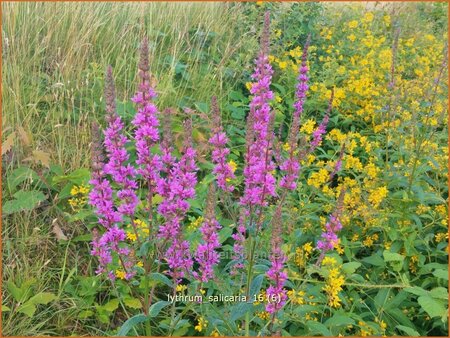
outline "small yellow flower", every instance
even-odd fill
[[[115,273],[116,277],[123,280],[124,278],[125,280],[126,274],[125,272],[120,270],[116,270]]]
[[[358,23],[359,25],[358,21],[354,20],[352,22],[351,20],[348,24],[348,27],[352,29],[358,27]]]
[[[285,61],[280,61],[279,60],[278,65],[280,69],[285,69],[287,66],[287,62]]]
[[[142,261],[138,261],[136,265],[137,265],[137,266],[142,268],[143,266],[143,262]]]
[[[353,34],[351,34],[346,37],[352,42],[354,42],[356,40],[356,36]]]
[[[176,292],[182,292],[187,289],[187,286],[182,284],[178,284],[176,287]]]
[[[196,331],[201,332],[207,327],[208,323],[208,321],[202,317],[201,316],[198,320],[198,324],[194,327]]]
[[[138,239],[137,238],[136,234],[131,232],[127,232],[127,239],[132,240],[130,241],[134,242]]]
[[[236,171],[237,167],[237,165],[235,161],[231,160],[228,163],[233,173]]]
[[[316,123],[316,121],[312,119],[308,119],[302,126],[300,129],[300,131],[309,135],[313,133]]]

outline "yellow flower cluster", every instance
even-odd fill
[[[318,189],[325,183],[329,180],[330,176],[330,174],[327,169],[323,168],[320,169],[320,170],[311,174],[307,181],[307,184],[314,187]]]
[[[305,300],[305,292],[300,290],[298,291],[293,290],[289,290],[287,293],[287,295],[293,304],[300,305],[302,305],[306,303]]]
[[[127,227],[126,233],[127,239],[133,242],[137,241],[139,239],[144,239],[148,237],[150,233],[150,231],[147,223],[139,219],[134,219],[133,224],[129,224]]]
[[[74,211],[79,211],[87,202],[87,195],[89,192],[89,187],[85,185],[79,185],[81,186],[74,185],[71,190],[69,194],[73,197],[68,200],[69,205],[71,206]]]
[[[199,317],[197,325],[194,328],[196,331],[201,332],[207,327],[208,323],[208,322],[205,318],[201,317]]]
[[[325,257],[322,262],[322,266],[326,268],[328,273],[326,277],[326,285],[321,289],[327,294],[328,300],[328,304],[330,307],[339,308],[341,305],[341,300],[339,296],[339,292],[342,291],[342,287],[345,282],[344,276],[340,274],[341,266],[337,262],[335,258],[331,257]]]
[[[303,268],[305,267],[308,260],[313,249],[312,242],[307,242],[301,247],[296,248],[295,255],[295,263],[299,268]]]
[[[190,230],[194,230],[200,227],[204,220],[205,219],[201,216],[199,216],[193,221],[189,223],[188,228]]]

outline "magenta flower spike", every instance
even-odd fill
[[[306,99],[307,92],[309,87],[307,83],[308,79],[307,54],[310,41],[310,37],[309,35],[305,44],[302,56],[302,62],[299,71],[297,88],[295,96],[296,96],[296,100],[294,104],[294,110],[292,122],[288,140],[289,148],[289,158],[287,159],[281,164],[280,169],[286,173],[280,182],[280,186],[289,190],[295,190],[297,184],[296,183],[300,169],[300,165],[298,160],[294,153],[298,145],[298,139],[301,115],[304,109],[304,103]]]
[[[194,276],[201,282],[207,282],[214,278],[214,267],[219,263],[219,253],[216,251],[220,246],[218,231],[221,227],[215,216],[215,190],[214,185],[211,185],[208,193],[207,204],[205,212],[205,220],[200,229],[202,236],[202,243],[198,245],[195,256],[196,260],[199,265],[199,272],[194,273]]]
[[[214,125],[213,128],[213,136],[209,139],[209,143],[213,146],[212,155],[212,161],[215,166],[212,172],[215,174],[218,187],[224,191],[230,192],[234,190],[234,187],[227,182],[235,177],[231,167],[227,162],[227,157],[231,151],[227,147],[228,138],[223,130],[220,113],[216,97],[214,95],[211,101]]]
[[[246,164],[243,172],[245,185],[243,197],[241,199],[241,203],[248,206],[257,205],[261,206],[266,205],[265,196],[275,196],[275,179],[272,172],[275,168],[272,158],[272,148],[273,135],[271,119],[272,117],[269,101],[273,99],[273,93],[270,88],[273,71],[268,59],[269,47],[269,36],[270,12],[265,12],[264,28],[261,41],[261,50],[258,57],[255,62],[255,70],[252,76],[254,82],[250,91],[253,96],[250,105],[250,111],[248,119],[247,140],[247,151]]]
[[[159,156],[151,153],[151,148],[159,143],[159,135],[158,128],[159,124],[158,117],[159,112],[156,106],[152,101],[157,95],[150,84],[149,64],[148,55],[148,40],[144,39],[141,46],[139,68],[139,76],[140,80],[137,93],[131,100],[137,105],[137,113],[132,122],[136,128],[135,131],[135,141],[137,156],[136,162],[139,166],[138,171],[147,182],[150,189],[153,189],[159,176],[159,171],[161,167],[161,162]]]
[[[287,294],[284,285],[287,280],[287,274],[284,270],[284,265],[287,259],[281,248],[282,239],[281,236],[282,228],[281,230],[282,222],[282,208],[280,204],[276,210],[272,222],[273,226],[272,241],[272,250],[270,258],[271,266],[266,275],[271,283],[271,284],[266,291],[268,302],[266,306],[266,311],[273,315],[281,309],[285,305],[287,298]]]

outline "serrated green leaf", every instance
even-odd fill
[[[22,302],[23,300],[22,298],[24,297],[26,290],[23,290],[15,285],[15,283],[11,281],[7,281],[6,284],[7,289],[14,299],[18,302]]]
[[[85,319],[93,316],[94,314],[95,313],[91,310],[84,310],[79,313],[77,317],[80,319]]]
[[[9,201],[6,201],[3,205],[2,212],[6,215],[11,214],[22,211],[28,211],[32,210],[38,206],[40,202],[44,201],[46,198],[42,192],[35,190],[28,191],[20,190],[13,195],[14,199]]]
[[[27,302],[23,304],[18,308],[17,312],[22,313],[26,315],[31,318],[34,314],[36,310],[36,306],[32,303],[28,301]]]
[[[125,298],[124,300],[124,304],[128,307],[135,309],[139,309],[142,308],[142,305],[138,298]]]
[[[105,304],[101,306],[101,309],[106,311],[109,312],[113,312],[118,308],[119,304],[119,299],[113,299],[111,300]]]

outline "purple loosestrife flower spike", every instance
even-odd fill
[[[281,237],[282,215],[282,208],[280,204],[276,210],[273,219],[272,248],[272,252],[270,257],[271,265],[270,269],[267,272],[267,276],[271,283],[266,292],[269,301],[266,307],[266,311],[273,315],[274,315],[283,307],[286,302],[287,298],[286,290],[284,289],[284,285],[287,279],[287,274],[284,270],[284,265],[287,259],[281,248],[282,241]]]
[[[104,159],[103,148],[101,144],[101,133],[98,124],[95,122],[92,126],[92,135],[93,139],[92,146],[92,178],[89,183],[93,186],[89,195],[89,203],[93,206],[95,211],[99,218],[99,223],[106,228],[112,227],[113,225],[122,221],[122,216],[114,208],[113,193],[112,188],[108,180],[104,177],[104,173],[103,169],[104,165]]]
[[[218,231],[221,227],[215,217],[215,206],[216,200],[214,184],[212,184],[209,189],[205,214],[205,220],[200,230],[202,237],[203,243],[199,244],[197,248],[195,257],[199,265],[199,273],[195,273],[196,278],[201,282],[208,282],[209,280],[214,278],[214,267],[219,263],[219,253],[216,251],[220,246]]]
[[[343,209],[343,205],[345,193],[344,185],[341,189],[338,199],[335,211],[330,216],[328,221],[325,226],[325,231],[321,235],[321,239],[317,243],[317,249],[321,251],[317,264],[319,264],[327,252],[335,248],[339,241],[337,234],[342,228],[342,223],[341,225],[340,219]]]
[[[245,185],[243,197],[241,199],[241,203],[248,206],[257,205],[261,206],[266,204],[265,197],[267,195],[275,196],[275,180],[271,172],[276,168],[271,158],[272,152],[271,152],[273,137],[271,137],[273,124],[270,123],[271,115],[271,111],[269,101],[273,99],[273,93],[270,88],[273,71],[268,59],[269,45],[269,32],[270,16],[268,11],[265,15],[263,34],[261,40],[261,50],[258,57],[255,62],[255,70],[252,76],[254,82],[250,91],[253,96],[250,105],[249,122],[247,132],[247,154],[245,167],[243,172]]]
[[[246,218],[245,209],[241,209],[241,212],[239,220],[236,231],[232,236],[235,242],[233,248],[233,254],[232,258],[234,262],[231,269],[230,274],[233,276],[237,275],[239,271],[245,267],[243,263],[245,255],[245,244],[246,226],[245,221],[246,223]]]
[[[342,161],[345,151],[345,144],[343,144],[340,151],[339,155],[332,173],[330,175],[329,181],[332,181],[335,175],[341,170],[342,166]]]
[[[230,152],[226,145],[228,141],[226,134],[223,130],[220,113],[216,97],[214,95],[211,101],[214,125],[213,128],[213,136],[209,139],[209,143],[213,146],[212,155],[212,161],[215,166],[213,172],[216,176],[217,184],[221,190],[231,192],[235,188],[227,182],[235,177],[230,165],[227,163],[226,159]]]
[[[158,115],[159,113],[156,105],[151,101],[157,96],[150,84],[150,80],[148,54],[148,40],[144,39],[141,46],[141,51],[139,66],[139,76],[140,80],[137,93],[131,100],[137,104],[138,111],[132,122],[136,128],[135,135],[137,158],[136,162],[139,166],[138,173],[148,182],[150,190],[154,187],[158,178],[161,165],[159,156],[151,153],[151,148],[158,144],[159,140],[158,125],[159,127]]]
[[[164,198],[163,202],[159,205],[158,211],[165,219],[165,223],[159,229],[159,237],[171,243],[166,253],[166,260],[170,269],[170,273],[174,279],[176,281],[185,276],[192,270],[193,262],[189,248],[189,242],[182,239],[181,222],[184,218],[189,208],[189,204],[187,200],[195,197],[195,186],[197,182],[197,178],[196,173],[198,169],[195,162],[196,152],[192,145],[192,122],[188,119],[184,124],[184,128],[186,132],[183,154],[179,161],[173,164],[166,176],[158,186],[159,192]]]
[[[93,229],[93,237],[91,254],[99,258],[99,266],[95,272],[99,274],[107,271],[108,264],[112,263],[114,253],[123,257],[124,266],[123,267],[126,271],[126,279],[132,278],[135,272],[130,269],[134,264],[129,248],[118,245],[124,242],[125,238],[125,233],[122,229],[118,228],[117,223],[121,222],[122,218],[121,214],[114,210],[113,191],[109,182],[104,176],[103,165],[104,158],[100,138],[100,131],[98,125],[94,123],[92,129],[93,140],[92,145],[92,178],[90,182],[92,189],[89,195],[89,202],[95,209],[95,211],[99,218],[99,223],[106,228],[106,232],[100,237],[97,229]],[[113,271],[109,271],[108,274],[113,281],[115,277]]]
[[[306,99],[306,95],[309,87],[307,83],[308,79],[307,54],[310,41],[310,37],[309,34],[304,47],[302,58],[302,62],[299,71],[297,88],[295,96],[296,96],[296,101],[294,104],[294,110],[292,123],[288,139],[289,149],[289,158],[285,160],[279,168],[287,173],[281,180],[280,186],[293,191],[296,187],[296,181],[298,177],[300,166],[299,162],[294,154],[298,145],[298,139],[300,124],[300,120],[304,107],[304,103]]]
[[[326,114],[325,115],[321,123],[317,129],[313,132],[313,139],[311,142],[309,152],[312,152],[321,144],[323,135],[325,134],[327,125],[328,125],[329,120],[329,116],[331,112],[334,95],[334,89],[332,89]]]
[[[112,177],[114,182],[122,188],[117,192],[117,196],[122,202],[118,207],[118,211],[123,215],[132,216],[139,201],[136,195],[137,184],[134,179],[136,173],[134,167],[126,163],[130,157],[124,145],[129,141],[123,133],[124,124],[116,111],[115,98],[115,89],[111,66],[109,66],[106,73],[105,90],[105,96],[108,126],[104,132],[105,138],[104,143],[109,160],[104,167],[104,172]]]

